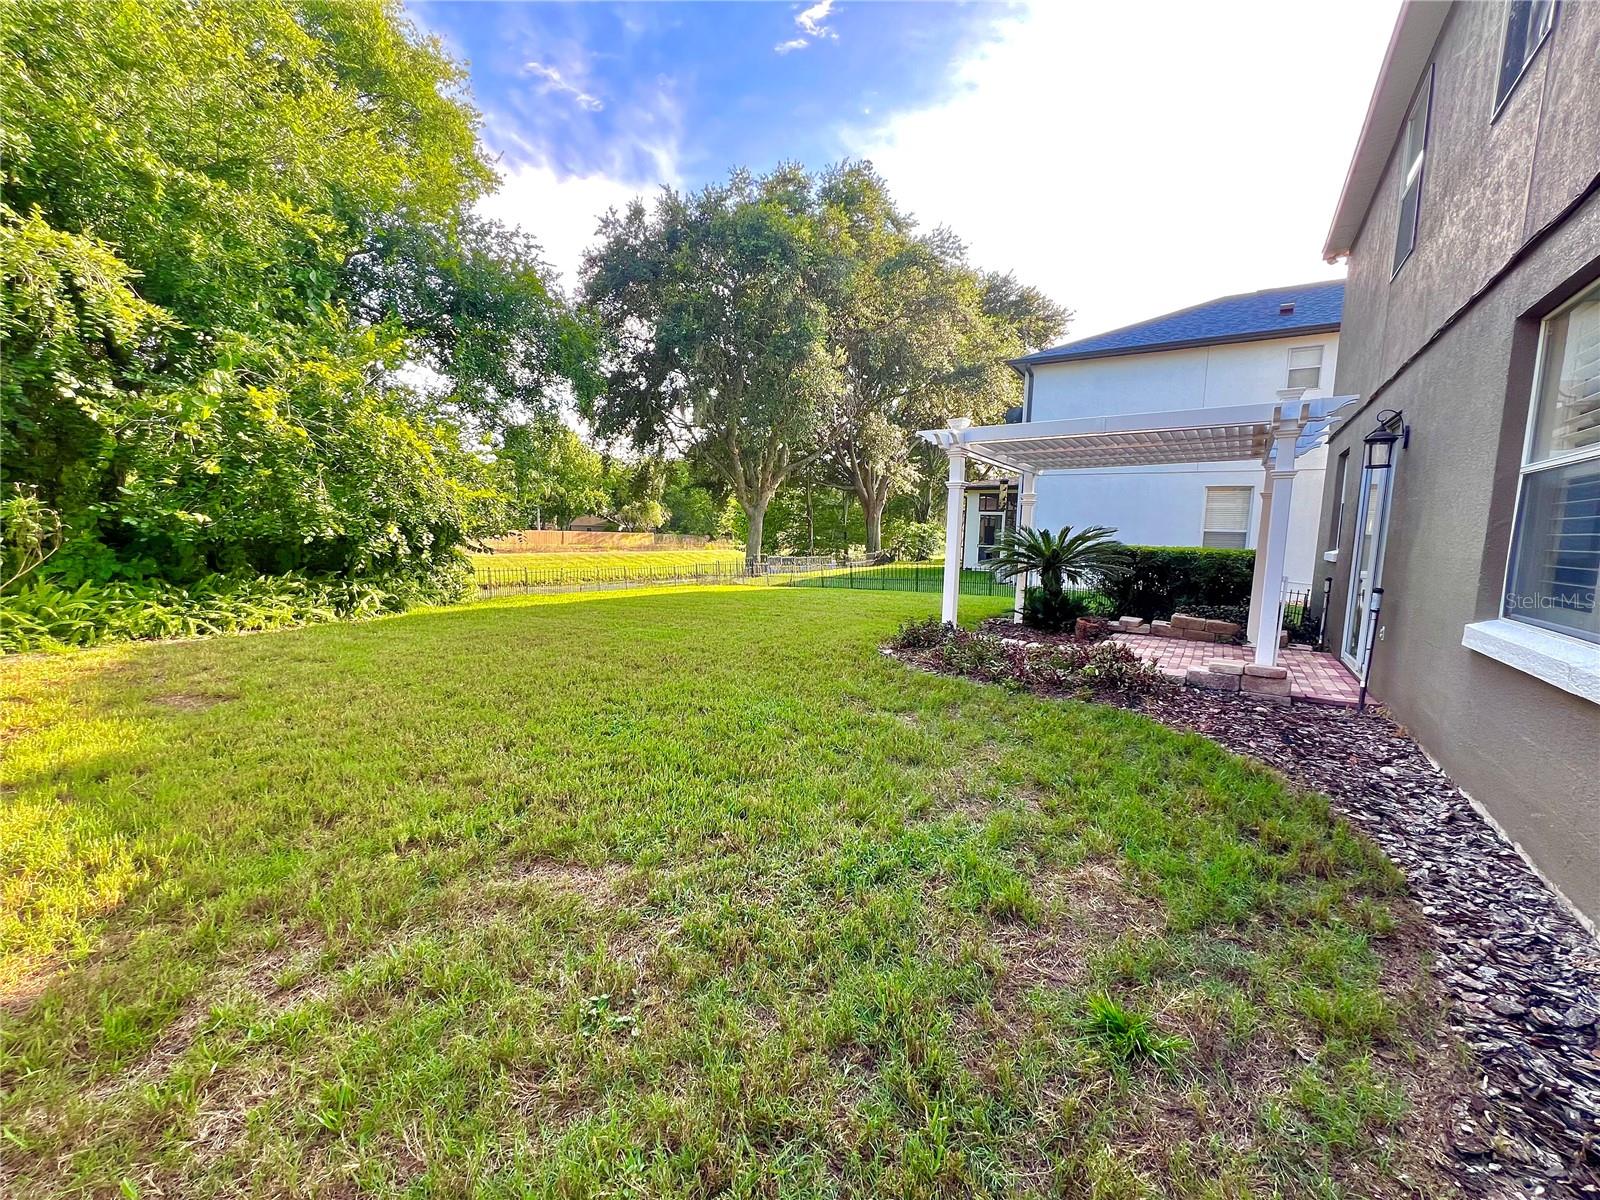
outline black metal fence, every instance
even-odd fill
[[[553,568],[480,566],[475,575],[479,595],[699,585],[735,585],[833,588],[940,593],[943,585],[943,565],[934,563],[884,564],[845,561],[823,566],[806,563],[763,563],[752,571],[743,563],[710,563],[676,567],[567,567]],[[961,593],[967,595],[1010,595],[1014,585],[1000,582],[987,570],[965,568],[961,573]]]
[[[1283,592],[1283,623],[1285,627],[1295,627],[1304,624],[1310,611],[1311,589],[1307,587],[1286,587]]]

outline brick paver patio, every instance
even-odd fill
[[[1290,648],[1279,652],[1279,665],[1288,668],[1291,699],[1352,708],[1358,701],[1359,681],[1335,655],[1298,648]],[[1127,646],[1143,658],[1156,662],[1162,672],[1182,680],[1189,668],[1205,668],[1212,660],[1223,659],[1249,663],[1254,661],[1254,650],[1244,646],[1203,643],[1125,633],[1113,633],[1110,638]]]

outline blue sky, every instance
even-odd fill
[[[1252,3],[932,3],[467,3],[409,0],[408,12],[470,65],[472,96],[485,117],[483,139],[500,160],[504,183],[483,209],[536,234],[569,287],[600,213],[656,186],[696,187],[742,164],[759,170],[792,159],[816,168],[844,157],[868,157],[884,172],[897,198],[926,224],[946,223],[965,239],[980,266],[1013,270],[1077,312],[1070,336],[1081,336],[1214,296],[1335,275],[1318,254],[1397,7],[1394,0],[1305,0]]]

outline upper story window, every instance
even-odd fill
[[[1217,548],[1245,548],[1247,544],[1247,530],[1252,501],[1252,487],[1206,487],[1203,521],[1202,546]]]
[[[1596,286],[1546,321],[1542,332],[1505,600],[1505,616],[1600,643],[1600,456],[1600,286]]]
[[[1322,345],[1296,347],[1289,350],[1289,365],[1286,387],[1291,388],[1315,389],[1320,388],[1324,349]]]
[[[1506,24],[1495,99],[1495,110],[1497,114],[1518,83],[1524,72],[1553,27],[1558,0],[1511,0],[1507,5]]]
[[[1393,269],[1396,274],[1415,246],[1419,223],[1423,173],[1431,100],[1433,69],[1431,63],[1407,114],[1400,141],[1401,191]]]

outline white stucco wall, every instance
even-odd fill
[[[1108,414],[1208,408],[1275,401],[1277,391],[1287,386],[1289,349],[1301,346],[1324,345],[1321,385],[1307,396],[1330,395],[1336,365],[1338,334],[1325,334],[1036,366],[1030,419],[1040,421]],[[1246,545],[1254,549],[1265,475],[1261,466],[1242,462],[1044,473],[1037,482],[1037,526],[1102,524],[1117,529],[1119,539],[1133,545],[1201,545],[1205,490],[1209,486],[1250,486],[1254,492]],[[1319,519],[1326,450],[1320,448],[1300,458],[1291,506],[1287,579],[1296,584],[1320,583]]]

